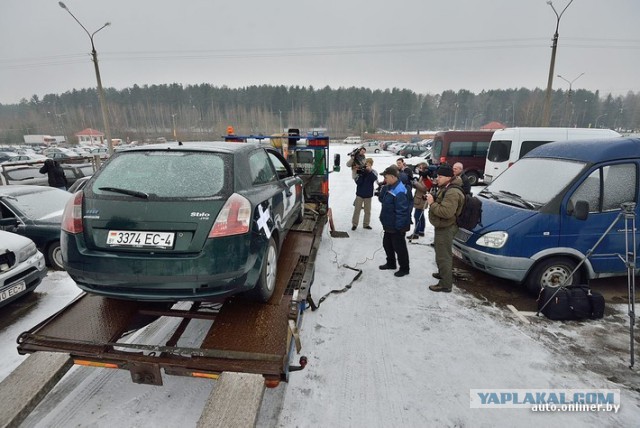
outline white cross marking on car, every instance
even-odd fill
[[[268,221],[270,218],[270,209],[267,207],[266,211],[263,210],[262,205],[258,205],[259,215],[257,222],[259,229],[263,229],[268,240],[271,236],[271,231],[268,225]]]

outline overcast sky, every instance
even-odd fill
[[[324,87],[408,88],[419,93],[438,93],[444,90],[468,89],[474,92],[491,89],[526,88],[546,88],[551,54],[551,43],[557,20],[552,8],[543,0],[221,0],[66,0],[67,7],[91,33],[110,21],[94,38],[99,57],[103,86],[119,89],[139,85],[182,83],[235,87],[264,84]],[[23,98],[95,87],[95,75],[90,56],[90,37],[55,0],[0,0],[0,103],[17,103]],[[617,95],[640,91],[640,0],[574,0],[561,18],[555,72],[573,82],[573,90],[582,88]],[[569,89],[569,83],[555,76],[554,89]],[[559,14],[570,0],[554,0],[554,6]]]

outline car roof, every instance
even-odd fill
[[[532,150],[523,157],[525,158],[534,157],[566,159],[596,163],[610,160],[640,158],[640,138],[623,138],[618,137],[611,138],[588,140],[582,140],[560,141],[544,144]]]
[[[260,147],[266,147],[257,143],[232,142],[214,141],[209,142],[171,142],[140,146],[128,148],[119,153],[145,151],[181,150],[182,151],[204,151],[218,153],[235,153],[248,152]]]
[[[46,186],[28,185],[14,185],[10,185],[0,186],[0,196],[18,196],[26,194],[44,192],[48,191],[61,190]]]

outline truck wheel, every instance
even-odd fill
[[[59,240],[49,244],[46,250],[45,258],[46,264],[56,270],[64,270],[61,249]]]
[[[267,302],[273,294],[276,284],[278,254],[277,247],[273,237],[271,237],[266,252],[263,262],[258,282],[253,290],[248,291],[246,294],[250,300],[261,302]]]
[[[475,172],[471,171],[467,173],[464,174],[467,176],[468,181],[471,186],[473,186],[477,185],[479,180],[479,175]]]
[[[537,264],[528,276],[526,283],[526,288],[531,294],[536,296],[539,294],[542,287],[556,288],[563,284],[568,285],[579,285],[580,281],[580,271],[576,272],[571,279],[567,281],[568,276],[575,268],[577,264],[574,260],[566,257],[555,257],[541,261]]]

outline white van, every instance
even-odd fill
[[[362,138],[359,136],[349,136],[343,140],[343,143],[348,144],[361,144],[362,142]]]
[[[489,184],[515,162],[536,147],[554,141],[600,139],[620,137],[620,133],[607,129],[585,128],[515,127],[495,131],[491,139],[487,155],[484,173],[484,183]]]

